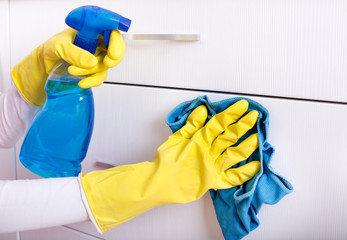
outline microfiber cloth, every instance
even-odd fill
[[[243,136],[235,145],[237,145],[242,141],[253,133],[257,132],[259,137],[259,148],[245,161],[237,165],[237,167],[253,160],[259,160],[261,164],[261,168],[257,175],[242,185],[230,189],[218,190],[210,190],[210,194],[212,199],[217,217],[224,236],[226,240],[240,239],[247,235],[253,230],[258,227],[260,223],[257,217],[263,203],[270,204],[275,204],[285,196],[293,191],[292,185],[284,178],[276,173],[270,165],[271,159],[275,149],[267,142],[268,135],[269,115],[268,111],[260,104],[250,99],[240,97],[227,99],[217,102],[211,102],[207,96],[200,96],[194,100],[181,103],[170,112],[166,118],[166,122],[173,132],[175,132],[185,125],[187,119],[192,110],[201,105],[206,105],[208,112],[208,120],[213,116],[224,110],[239,100],[244,99],[249,102],[249,108],[247,112],[254,110],[259,111],[259,117],[256,125]]]

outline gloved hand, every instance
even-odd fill
[[[226,189],[242,184],[253,177],[260,170],[260,164],[257,160],[236,168],[229,168],[248,158],[258,147],[258,134],[253,134],[237,146],[229,147],[238,141],[246,132],[252,128],[257,121],[259,114],[255,111],[250,112],[244,116],[248,108],[247,100],[241,100],[215,116],[204,126],[207,116],[206,106],[200,106],[191,113],[185,126],[175,133],[162,145],[158,149],[153,161],[121,166],[101,171],[96,171],[80,175],[80,180],[85,196],[86,202],[94,218],[92,221],[97,224],[100,232],[110,229],[150,209],[160,205],[191,202],[200,198],[210,189]]]
[[[42,106],[46,99],[46,95],[44,88],[47,78],[53,69],[57,64],[62,59],[71,64],[68,70],[71,75],[91,75],[80,81],[78,85],[82,88],[88,88],[97,86],[103,83],[107,76],[107,69],[116,66],[122,59],[124,55],[125,47],[121,34],[117,31],[112,31],[109,42],[108,50],[101,40],[99,42],[95,56],[88,52],[72,44],[77,32],[73,29],[69,28],[57,34],[38,47],[33,51],[19,63],[13,67],[11,72],[14,83],[25,99],[34,106]]]

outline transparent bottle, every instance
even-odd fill
[[[81,163],[86,155],[92,134],[94,119],[94,104],[93,95],[91,89],[83,89],[78,86],[78,82],[86,76],[74,76],[69,74],[67,69],[70,65],[67,62],[63,61],[57,65],[48,78],[45,88],[47,94],[47,98],[46,102],[32,124],[22,145],[19,158],[23,165],[34,173],[43,177],[56,177],[77,176],[81,170]]]
[[[77,176],[81,170],[81,163],[86,156],[92,133],[94,121],[94,104],[93,95],[91,89],[83,89],[78,86],[78,82],[87,76],[74,76],[69,74],[67,70],[70,65],[66,62],[62,60],[54,69],[47,80],[45,88],[47,95],[47,99],[45,104],[35,118],[22,145],[19,158],[23,165],[33,172],[43,177],[58,177]],[[107,49],[112,30],[128,31],[131,23],[131,20],[106,9],[90,5],[79,7],[70,12],[65,20],[66,24],[77,30],[74,42],[75,45],[95,55],[99,40],[99,36],[103,36],[104,43]]]

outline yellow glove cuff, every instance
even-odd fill
[[[46,94],[44,88],[46,82],[41,79],[47,79],[48,75],[45,70],[43,64],[35,64],[40,62],[38,58],[38,49],[36,48],[33,52],[26,57],[18,64],[13,67],[11,71],[12,78],[15,85],[25,100],[31,104],[35,106],[40,107],[45,103],[46,99]]]

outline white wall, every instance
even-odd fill
[[[95,161],[102,161],[116,165],[150,160],[154,156],[155,150],[167,137],[170,132],[164,121],[168,112],[179,103],[206,94],[214,101],[236,96],[246,96],[262,103],[270,112],[270,142],[276,149],[272,165],[274,169],[289,180],[294,186],[294,192],[274,206],[264,205],[259,214],[260,226],[245,239],[347,239],[347,209],[343,206],[347,200],[346,176],[347,160],[345,153],[347,126],[347,97],[345,93],[347,76],[347,26],[347,2],[343,0],[225,0],[218,1],[196,0],[122,0],[81,1],[0,0],[0,30],[5,29],[4,34],[0,35],[0,44],[7,46],[0,54],[0,75],[9,80],[9,69],[39,44],[55,33],[65,28],[64,19],[68,12],[77,6],[95,4],[115,11],[133,20],[129,33],[199,33],[202,39],[197,42],[151,41],[127,41],[125,58],[118,67],[109,71],[108,83],[94,89],[96,108],[95,129],[88,154],[83,164],[83,171],[96,170]],[[183,205],[167,206],[152,210],[104,234],[102,239],[223,239],[209,195],[205,195],[201,200]],[[77,223],[69,226],[21,233],[21,239],[44,239],[56,237],[90,239],[101,238],[90,223]],[[14,178],[12,160],[17,162],[17,178],[32,178],[36,177],[20,165],[16,152],[15,160],[9,154],[5,166],[0,165],[0,178]]]

